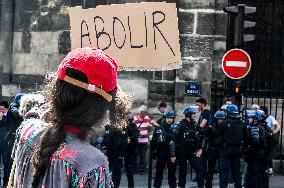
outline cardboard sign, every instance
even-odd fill
[[[169,70],[181,67],[181,58],[179,42],[179,37],[176,4],[172,3],[136,3],[112,5],[107,5],[97,6],[96,8],[84,9],[80,7],[73,7],[69,9],[70,22],[71,28],[71,45],[72,49],[83,47],[96,47],[104,50],[117,61],[120,69],[133,70]]]

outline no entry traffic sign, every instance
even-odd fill
[[[223,56],[222,63],[222,68],[224,72],[229,78],[234,79],[240,79],[244,77],[249,73],[251,66],[251,61],[250,57],[246,51],[239,49],[233,49],[229,51]]]

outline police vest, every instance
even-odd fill
[[[255,148],[261,148],[265,149],[268,145],[267,144],[268,134],[267,132],[261,124],[256,124],[258,125],[248,125],[247,127],[249,135],[249,145]]]
[[[155,129],[154,135],[153,135],[155,140],[156,140],[157,143],[169,143],[172,139],[173,141],[173,132],[172,132],[170,127],[165,127],[170,125],[164,125],[166,124],[162,121],[161,125]]]
[[[104,144],[107,148],[112,149],[122,148],[126,147],[127,141],[127,135],[125,130],[116,130],[113,128],[108,127],[110,126],[106,126],[105,129],[104,140]]]
[[[229,119],[224,122],[223,126],[225,126],[225,131],[223,135],[223,144],[224,144],[228,146],[241,146],[243,140],[244,132],[244,128],[245,128],[241,120],[235,119]]]
[[[219,147],[222,141],[221,132],[221,126],[216,123],[215,122],[212,126],[210,125],[208,129],[208,131],[206,137],[206,144],[208,148],[215,148],[215,149]]]
[[[196,147],[198,141],[197,141],[199,134],[197,127],[197,124],[193,123],[192,123],[181,122],[181,133],[183,133],[179,136],[183,137],[181,139],[182,144],[185,145],[193,147]]]

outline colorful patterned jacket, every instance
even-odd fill
[[[67,132],[67,136],[62,144],[52,156],[47,170],[38,187],[43,188],[107,188],[112,187],[111,179],[106,156],[100,151],[88,143],[77,138],[74,134]],[[34,171],[31,160],[33,153],[39,142],[39,139],[42,134],[44,129],[53,125],[47,124],[40,120],[31,118],[24,121],[18,129],[16,135],[16,140],[14,146],[12,155],[13,163],[8,187],[21,188],[30,188],[33,178]]]

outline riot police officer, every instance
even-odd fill
[[[191,167],[195,170],[196,174],[196,178],[198,186],[200,188],[204,187],[204,170],[201,157],[202,153],[202,139],[198,131],[198,126],[195,120],[198,108],[191,106],[185,108],[183,113],[186,117],[177,123],[175,133],[175,139],[177,150],[177,156],[179,168],[179,184],[178,182],[179,187],[184,188],[186,183],[187,165],[187,161],[190,161]]]
[[[242,155],[241,147],[243,140],[245,127],[241,120],[239,116],[238,107],[233,104],[229,104],[226,109],[227,117],[225,121],[221,126],[221,133],[222,139],[220,151],[219,172],[219,180],[220,188],[226,188],[228,185],[230,174],[230,170],[231,168],[231,173],[234,183],[235,188],[241,188],[241,182],[240,163],[240,159]]]
[[[220,149],[220,145],[222,140],[221,133],[221,126],[224,121],[226,117],[224,111],[218,111],[214,114],[214,118],[213,121],[211,125],[209,125],[208,131],[206,135],[207,139],[206,140],[206,150],[204,156],[207,161],[207,165],[206,174],[205,176],[206,182],[205,184],[206,188],[211,188],[212,186],[212,182],[216,164],[219,159]]]
[[[272,137],[272,131],[267,125],[263,124],[262,119],[262,114],[260,110],[255,110],[247,114],[248,118],[248,124],[246,128],[246,132],[244,140],[245,158],[246,163],[247,161],[247,176],[245,184],[245,188],[258,188],[269,187],[269,178],[265,172],[267,168],[268,164],[268,160],[267,156],[270,156],[267,154],[269,142]]]
[[[173,131],[171,126],[173,125],[175,117],[175,113],[173,110],[169,110],[164,112],[164,117],[161,121],[161,122],[160,126],[155,127],[152,140],[151,147],[153,155],[153,157],[157,159],[155,176],[154,185],[155,188],[160,188],[162,184],[163,174],[164,169],[167,164],[168,172],[168,183],[170,188],[175,188],[176,186],[176,178],[175,174],[176,170],[176,163],[175,148]]]
[[[114,188],[118,188],[120,183],[121,177],[121,170],[123,163],[124,152],[126,148],[127,144],[127,135],[125,129],[124,130],[120,130],[110,125],[106,125],[105,128],[105,134],[103,137],[103,143],[106,147],[106,155],[108,158],[109,164],[109,168],[112,173],[112,179],[114,187]]]
[[[133,123],[133,118],[129,118],[128,121],[128,126],[126,130],[127,136],[127,144],[124,155],[124,159],[126,174],[128,182],[128,188],[134,188],[134,178],[135,162],[136,150],[138,142],[138,138],[140,134],[140,132],[137,127],[136,124]]]
[[[121,178],[121,170],[123,163],[123,157],[124,159],[125,167],[128,184],[128,188],[134,188],[134,176],[133,178],[134,170],[134,165],[136,150],[137,142],[139,135],[139,131],[136,126],[133,122],[133,117],[128,120],[128,126],[122,130],[116,128],[109,125],[105,125],[105,133],[101,142],[106,148],[106,154],[108,158],[110,171],[112,172],[112,179],[114,188],[118,188],[120,184]]]

